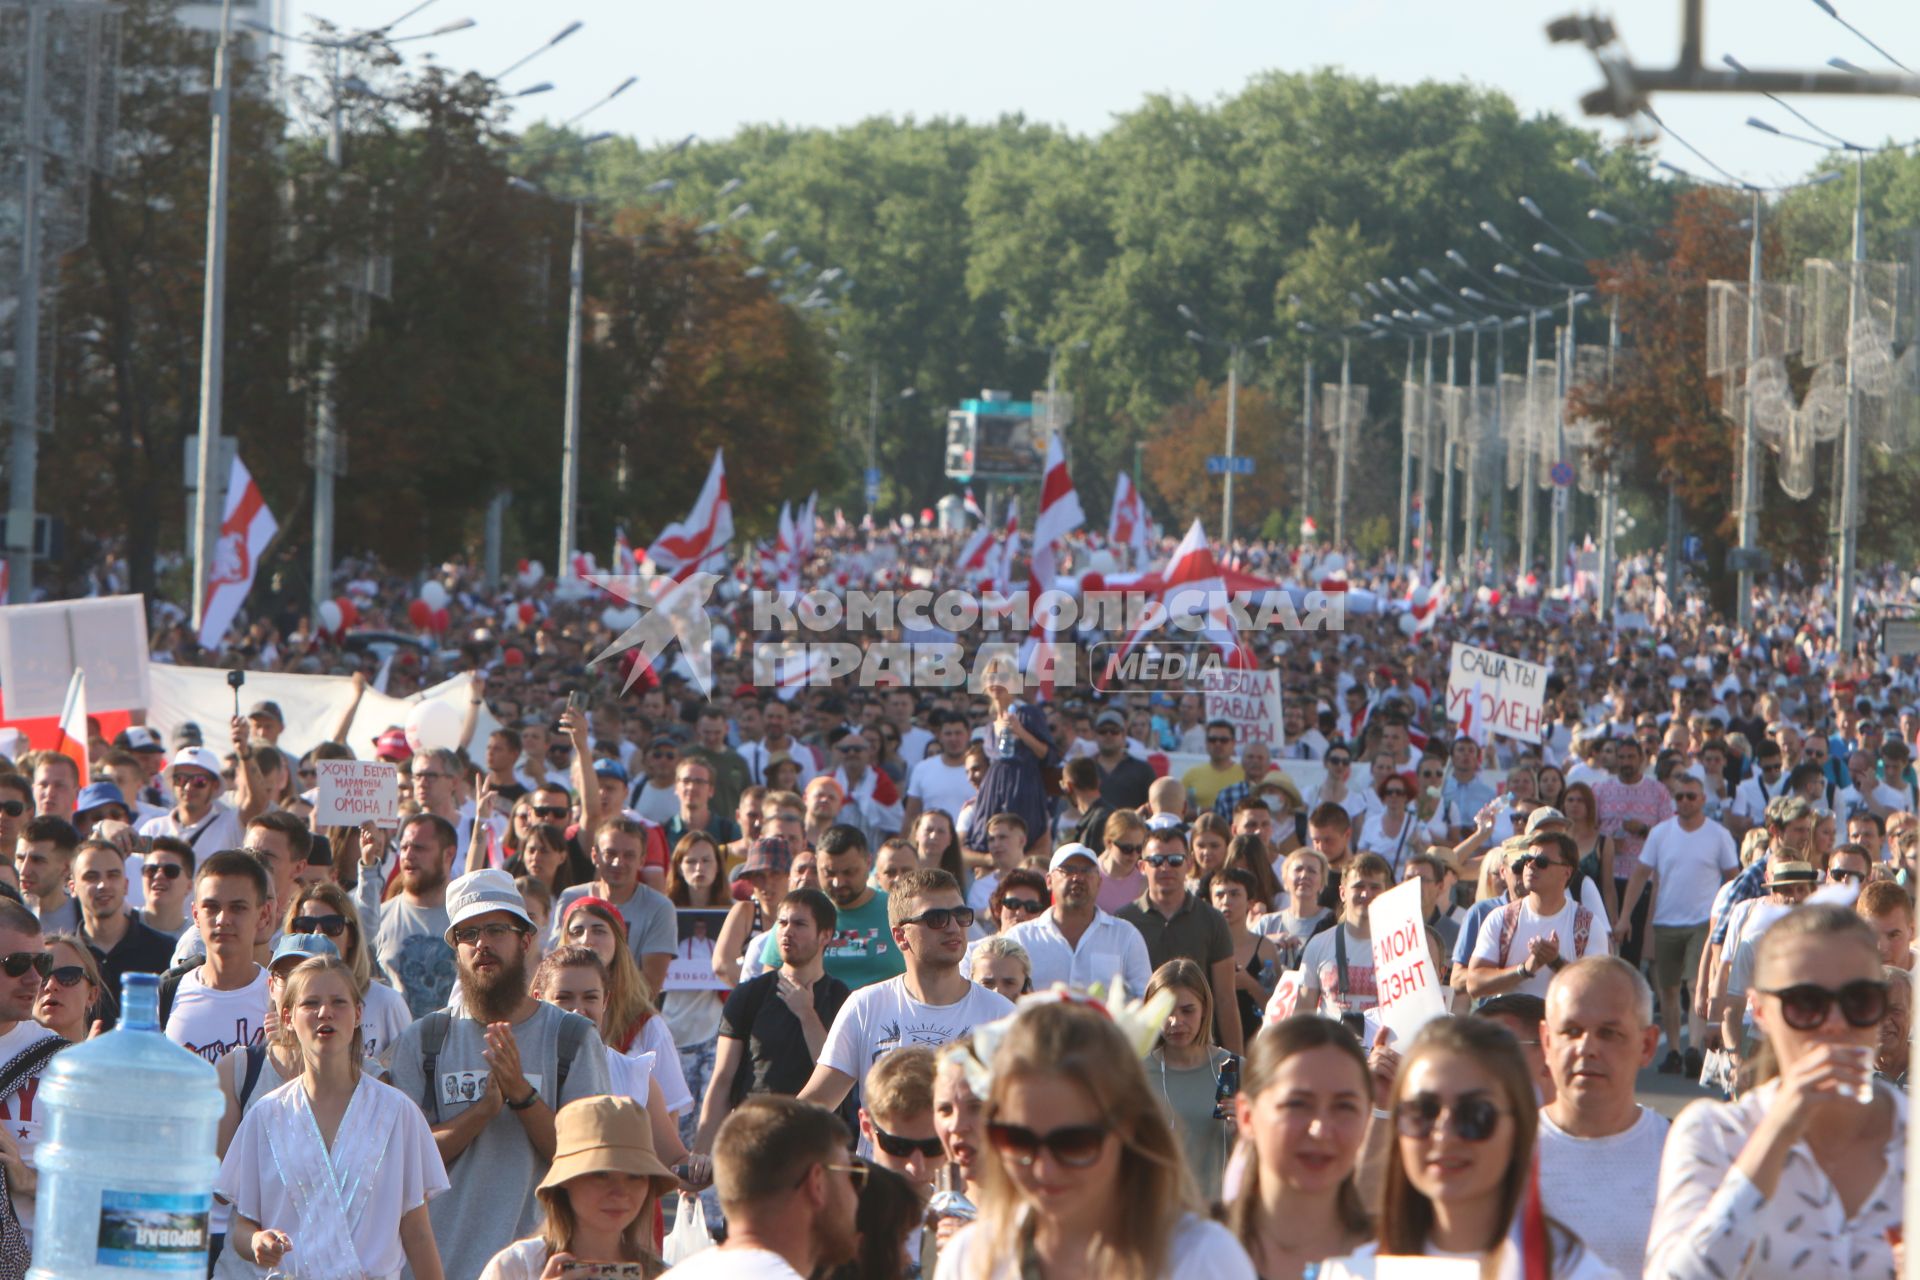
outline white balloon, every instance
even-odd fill
[[[327,600],[320,603],[317,610],[318,621],[321,629],[329,633],[337,633],[342,626],[343,616],[338,603],[333,600]]]
[[[421,589],[420,596],[432,609],[438,610],[447,606],[450,598],[446,588],[436,579],[429,579]]]
[[[1415,634],[1419,621],[1410,613],[1401,613],[1398,618],[1398,626],[1403,635],[1410,637]]]
[[[609,606],[601,613],[600,620],[605,627],[611,631],[620,632],[637,623],[641,617],[641,612],[637,607],[629,606]]]
[[[405,734],[410,747],[416,752],[457,747],[462,726],[461,717],[455,709],[441,701],[422,701],[414,705],[408,715],[405,726]]]

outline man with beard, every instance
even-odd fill
[[[855,1218],[867,1168],[849,1156],[851,1138],[844,1123],[825,1109],[781,1096],[767,1095],[749,1099],[722,1124],[715,1140],[714,1179],[728,1228],[725,1244],[705,1249],[672,1270],[682,1280],[801,1280],[853,1260],[860,1241]]]
[[[410,1026],[395,1045],[390,1069],[394,1086],[422,1104],[452,1184],[451,1192],[429,1201],[432,1226],[448,1276],[476,1276],[506,1244],[534,1233],[541,1217],[533,1194],[555,1151],[554,1112],[568,1102],[609,1092],[605,1051],[587,1019],[534,999],[528,992],[527,960],[535,945],[535,927],[510,875],[486,868],[441,885],[444,945],[454,950],[463,996],[460,1010],[436,1009]]]
[[[1096,983],[1106,986],[1120,975],[1131,998],[1143,993],[1152,973],[1145,941],[1139,929],[1098,908],[1097,900],[1102,880],[1097,854],[1084,844],[1064,844],[1055,850],[1049,862],[1048,882],[1053,905],[1038,917],[1016,924],[1005,933],[1008,939],[1021,945],[1029,955],[1033,990],[1046,991],[1059,982],[1081,992]]]
[[[817,855],[822,885],[836,907],[837,921],[825,953],[825,970],[855,991],[901,974],[907,965],[894,941],[889,919],[888,894],[871,886],[872,861],[865,838],[857,827],[841,824],[830,827],[821,839]],[[773,937],[763,945],[761,963],[766,969],[781,963]]]
[[[444,818],[422,812],[411,816],[401,826],[397,862],[400,893],[384,903],[380,902],[380,868],[386,839],[371,823],[361,829],[361,874],[353,895],[364,935],[373,939],[373,957],[389,984],[406,998],[411,1015],[416,1019],[446,1006],[455,976],[455,956],[444,936],[449,920],[447,904],[448,878],[457,843],[455,830]]]

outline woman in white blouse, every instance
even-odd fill
[[[1414,782],[1404,775],[1390,773],[1380,782],[1377,792],[1383,808],[1367,813],[1359,825],[1359,835],[1355,846],[1358,851],[1375,853],[1386,859],[1393,869],[1393,879],[1397,883],[1401,869],[1410,855],[1424,851],[1431,840],[1426,828],[1409,810]]]
[[[1762,1084],[1731,1103],[1694,1103],[1676,1121],[1666,1144],[1645,1273],[1649,1280],[1766,1280],[1770,1277],[1893,1277],[1895,1262],[1884,1232],[1901,1223],[1906,1105],[1903,1093],[1871,1079],[1879,1025],[1888,1011],[1887,989],[1870,927],[1850,910],[1829,904],[1797,907],[1762,935],[1755,959],[1756,1024],[1766,1040],[1753,1066]]]

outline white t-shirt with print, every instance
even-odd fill
[[[939,1048],[981,1025],[1011,1013],[1013,1003],[992,990],[970,982],[964,998],[952,1004],[937,1006],[916,1001],[908,992],[904,975],[855,990],[843,1006],[829,1029],[818,1061],[861,1082],[872,1064],[887,1052],[906,1045]]]
[[[254,978],[247,986],[232,990],[220,990],[207,986],[202,978],[205,966],[187,971],[180,980],[164,1030],[165,1036],[212,1063],[238,1048],[264,1043],[264,1020],[268,1008],[267,969],[256,965]]]
[[[1536,914],[1529,899],[1520,900],[1519,920],[1502,960],[1499,934],[1506,907],[1491,912],[1483,921],[1470,956],[1472,962],[1484,961],[1497,967],[1510,967],[1524,963],[1531,939],[1557,934],[1560,956],[1568,961],[1583,957],[1611,954],[1611,936],[1603,916],[1593,914],[1584,950],[1577,947],[1575,935],[1576,913],[1582,906],[1569,897],[1559,912],[1544,918]],[[1542,965],[1535,974],[1513,990],[1520,993],[1537,995],[1544,998],[1553,975],[1552,970]]]

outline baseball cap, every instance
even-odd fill
[[[275,971],[283,960],[294,958],[300,961],[321,957],[339,957],[338,949],[330,939],[323,935],[315,933],[284,934],[275,946],[268,967]]]
[[[680,745],[676,739],[668,735],[656,735],[649,743],[649,751],[665,749],[673,750],[677,752]]]
[[[1550,806],[1542,806],[1536,808],[1529,813],[1524,831],[1530,835],[1547,823],[1566,823],[1570,821],[1560,809]]]
[[[119,735],[120,745],[130,751],[142,753],[165,753],[164,741],[157,730],[146,726],[130,726]]]
[[[1059,870],[1069,861],[1076,858],[1085,858],[1097,869],[1099,864],[1097,856],[1093,850],[1084,844],[1076,842],[1070,842],[1059,846],[1054,851],[1049,862],[1049,872]]]
[[[203,746],[185,746],[176,751],[166,771],[169,777],[182,767],[202,770],[212,776],[218,785],[222,778],[222,765],[218,755]]]
[[[128,807],[123,794],[117,785],[111,781],[102,780],[91,783],[81,790],[76,798],[75,809],[76,814],[83,814],[97,808],[112,804]]]
[[[374,747],[376,759],[394,763],[411,759],[413,753],[404,730],[398,727],[390,727],[376,737]]]
[[[184,722],[176,727],[174,731],[174,739],[177,746],[203,746],[203,733],[199,725],[193,722]]]
[[[449,921],[443,937],[449,947],[454,946],[454,932],[467,919],[502,910],[516,916],[531,929],[535,925],[526,910],[523,898],[510,875],[502,870],[489,868],[463,874],[448,884],[445,900]]]
[[[1096,718],[1094,723],[1096,728],[1102,728],[1110,726],[1116,726],[1124,729],[1126,721],[1119,711],[1108,709],[1101,712]]]
[[[264,700],[255,703],[246,715],[249,720],[259,717],[268,718],[284,726],[285,722],[284,717],[277,702],[270,700]]]
[[[624,766],[619,760],[605,757],[594,760],[593,765],[593,771],[597,776],[611,778],[624,782],[629,780],[628,772]]]

